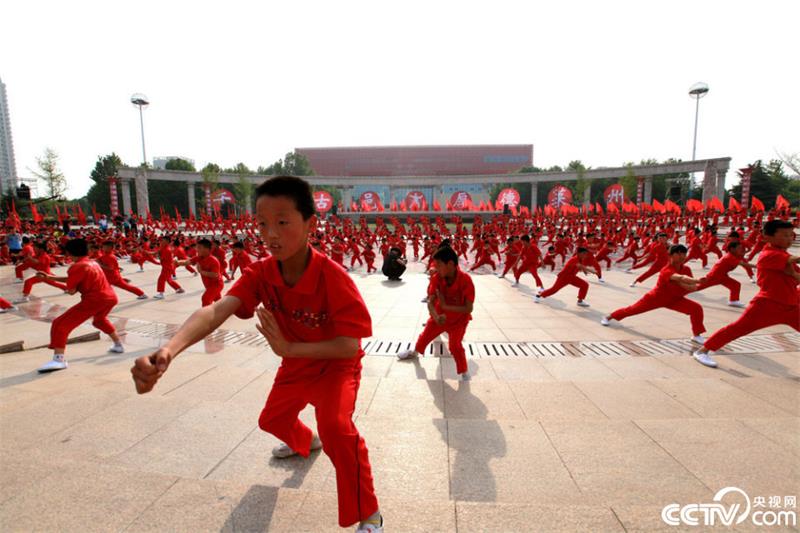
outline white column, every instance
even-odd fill
[[[195,185],[192,181],[187,184],[188,197],[189,213],[196,216],[196,206],[195,189]]]
[[[132,207],[130,185],[130,179],[120,179],[120,185],[122,190],[123,216],[127,217],[130,216]]]
[[[149,197],[147,183],[147,175],[145,169],[139,169],[134,179],[136,192],[137,204],[137,212],[141,217],[146,217],[149,207]]]

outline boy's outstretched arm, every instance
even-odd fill
[[[198,309],[188,318],[166,345],[149,355],[137,358],[131,370],[138,394],[149,392],[164,373],[172,360],[185,349],[204,338],[218,327],[240,307],[240,300],[232,296],[226,296],[209,306]]]

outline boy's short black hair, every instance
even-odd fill
[[[578,247],[576,251],[576,254],[584,253],[588,252],[588,249],[584,247]]]
[[[685,254],[689,251],[688,250],[685,245],[680,244],[676,244],[669,247],[669,255],[680,254]]]
[[[524,242],[530,242],[530,236],[526,234],[523,234],[520,239]]]
[[[86,240],[82,238],[77,238],[70,240],[66,243],[65,248],[66,253],[74,257],[84,257],[88,255],[88,245]]]
[[[766,236],[774,236],[778,230],[783,229],[793,229],[794,226],[790,222],[776,219],[766,222],[763,227],[763,234]]]
[[[240,241],[236,241],[238,242],[233,243],[232,248],[243,249],[244,249],[244,244]]]
[[[308,182],[298,177],[286,175],[281,175],[268,179],[256,188],[255,193],[256,200],[262,196],[268,196],[273,197],[284,196],[290,198],[294,201],[296,208],[301,214],[304,220],[308,220],[315,212],[312,190]]]
[[[437,247],[437,249],[441,249],[447,247],[447,248],[451,248],[451,243],[450,239],[443,239],[445,240],[441,241]]]
[[[659,232],[656,236],[657,238],[664,237],[668,237],[667,233],[663,232]]]
[[[47,248],[47,241],[38,241],[34,243],[34,247],[42,250],[46,250]]]
[[[115,244],[114,241],[110,240],[107,240],[102,243],[102,246],[112,246],[112,248]]]
[[[444,263],[452,262],[458,265],[458,257],[456,253],[452,248],[448,247],[441,247],[433,254],[433,259],[440,261]]]
[[[737,248],[741,245],[740,241],[731,241],[726,247],[727,252],[728,251],[732,251],[732,250]]]
[[[203,238],[198,240],[196,244],[199,246],[203,246],[207,248],[207,249],[211,249],[212,246],[212,242],[207,238]]]

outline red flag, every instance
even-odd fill
[[[400,204],[400,211],[405,212],[407,211],[406,201],[401,201]]]
[[[390,210],[394,212],[395,210],[396,212],[398,207],[396,201],[393,197],[390,204]]]
[[[358,211],[358,204],[357,206],[356,202],[352,201],[350,207],[351,211],[356,212]]]
[[[733,212],[737,212],[741,210],[741,205],[735,198],[731,196],[729,199],[728,210]]]
[[[82,208],[79,203],[77,206],[77,217],[79,224],[85,226],[87,222],[87,220],[85,214],[82,210]]]
[[[665,207],[662,203],[655,199],[654,199],[652,203],[653,209],[658,212],[661,213],[665,213],[666,211]]]
[[[619,208],[617,204],[612,202],[613,203],[608,204],[606,210],[610,213],[617,213],[619,212]]]
[[[753,195],[751,198],[752,209],[758,211],[765,211],[765,207],[762,201],[760,201],[757,197]]]
[[[433,210],[436,211],[441,211],[441,206],[438,200],[439,199],[434,199],[433,204]]]
[[[382,202],[378,201],[377,204],[377,211],[382,212],[386,211],[385,210],[383,205]]]
[[[95,204],[93,203],[91,207],[92,212],[94,221],[96,222],[99,218],[98,214],[96,210]]]
[[[704,210],[703,203],[698,200],[694,199],[688,199],[686,203],[686,207],[687,211],[692,212],[699,212]]]
[[[55,206],[57,214],[57,219],[60,225],[61,223],[62,225],[62,215],[58,205],[57,203]]]
[[[677,214],[681,214],[681,208],[677,204],[670,200],[665,200],[665,201],[664,205],[667,211]]]
[[[791,206],[787,199],[782,196],[783,195],[778,194],[776,199],[775,206],[776,209],[787,209]]]
[[[446,211],[452,211],[453,209],[453,207],[449,200],[446,200]]]
[[[510,208],[512,216],[517,217],[518,215],[518,214],[516,206],[511,206],[511,208]]]
[[[176,217],[178,224],[181,224],[182,222],[182,218],[180,213],[177,208],[177,206],[174,206]]]
[[[601,205],[600,206],[599,202],[596,202],[595,205],[595,209],[598,214],[604,214],[604,212]]]
[[[38,223],[42,221],[44,218],[43,216],[39,214],[35,204],[31,204],[31,211],[34,222],[34,223]]]

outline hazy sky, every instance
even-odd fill
[[[72,198],[84,194],[92,182],[88,176],[98,156],[116,151],[128,165],[141,163],[139,115],[129,101],[132,92],[144,92],[152,102],[144,116],[147,156],[182,155],[194,159],[199,167],[210,161],[227,167],[241,161],[253,168],[271,163],[295,147],[376,145],[533,143],[535,165],[544,167],[579,159],[589,166],[614,166],[647,158],[691,158],[695,105],[686,92],[697,80],[709,83],[710,93],[701,100],[697,158],[733,156],[732,168],[775,156],[775,150],[800,153],[800,47],[798,43],[800,1],[789,1],[535,2],[366,1],[202,2],[104,2],[7,0],[0,11],[0,78],[7,86],[18,173],[27,177],[46,146],[58,151]],[[728,173],[728,186],[737,180],[735,172]]]

